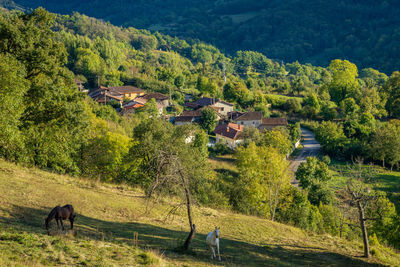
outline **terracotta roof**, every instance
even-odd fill
[[[125,111],[126,110],[131,109],[136,109],[144,106],[144,105],[137,103],[135,103],[135,104],[127,106],[124,106]]]
[[[231,123],[226,124],[219,125],[215,128],[214,133],[217,134],[218,134],[231,139],[236,140],[242,137],[243,131],[243,126]]]
[[[272,117],[270,118],[264,118],[263,117],[261,126],[286,126],[288,123],[286,118]]]
[[[142,97],[137,97],[132,101],[134,101],[138,103],[143,104],[147,103],[148,100]]]
[[[149,100],[153,98],[156,100],[160,100],[160,101],[169,99],[169,97],[163,94],[157,92],[154,92],[150,93],[146,93],[148,94],[141,96],[144,98]]]
[[[243,131],[244,127],[245,126],[233,123],[228,123],[228,126],[231,128],[241,131]]]
[[[245,113],[241,116],[236,119],[238,121],[245,121],[258,120],[262,120],[262,112],[258,111],[254,111],[256,112],[249,112]]]

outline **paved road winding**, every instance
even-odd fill
[[[289,160],[291,161],[289,167],[289,168],[292,173],[292,178],[291,182],[294,186],[298,187],[299,182],[295,177],[295,173],[301,163],[306,161],[307,157],[312,156],[317,156],[320,150],[320,144],[316,141],[315,136],[313,132],[307,129],[303,128],[301,128],[302,136],[302,142],[303,148],[299,154],[293,159]]]

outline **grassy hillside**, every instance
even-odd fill
[[[167,217],[170,207],[165,201],[159,201],[146,211],[146,202],[141,192],[124,186],[104,185],[91,181],[54,174],[31,168],[22,168],[0,160],[0,266],[81,265],[147,265],[160,266],[164,265],[199,266],[227,265],[266,266],[302,266],[311,264],[315,266],[367,266],[400,265],[400,256],[384,248],[373,247],[377,256],[367,261],[361,257],[361,243],[354,241],[347,241],[325,235],[308,234],[299,229],[258,218],[198,207],[194,208],[194,217],[198,232],[192,245],[192,253],[187,255],[177,254],[173,250],[186,236],[188,228],[184,210],[179,211]],[[76,230],[65,235],[47,236],[43,228],[44,219],[52,206],[67,203],[73,204],[78,214],[76,221]],[[216,225],[221,226],[221,243],[222,263],[211,261],[205,247],[205,235]],[[134,231],[139,233],[139,248],[133,248],[132,241]],[[53,228],[52,233],[57,233]]]

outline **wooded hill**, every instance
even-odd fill
[[[397,45],[400,41],[399,6],[395,0],[377,1],[333,1],[315,0],[305,1],[291,0],[282,2],[277,0],[256,0],[214,1],[210,0],[196,1],[168,0],[139,1],[125,0],[115,1],[105,0],[91,1],[39,0],[35,1],[15,0],[14,3],[33,8],[43,6],[51,11],[63,14],[69,14],[76,11],[120,25],[147,29],[181,37],[198,39],[212,43],[223,51],[232,55],[239,50],[252,50],[261,52],[271,58],[288,62],[298,61],[305,63],[327,66],[332,59],[338,58],[350,60],[362,68],[371,67],[378,69],[389,75],[396,70],[400,56],[400,51]],[[10,1],[3,1],[11,5]]]

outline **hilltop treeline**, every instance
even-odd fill
[[[120,25],[151,29],[175,36],[198,39],[209,42],[226,52],[232,55],[239,50],[252,50],[261,52],[271,58],[290,62],[298,60],[303,63],[309,63],[327,66],[332,59],[338,58],[350,60],[363,68],[372,67],[389,74],[396,70],[400,52],[397,45],[399,41],[398,4],[395,0],[377,1],[333,1],[315,0],[309,1],[247,0],[223,1],[180,1],[176,0],[158,1],[111,1],[107,0],[84,2],[75,0],[71,1],[47,0],[35,1],[15,0],[16,3],[33,8],[43,6],[54,12],[68,14],[76,11]]]

